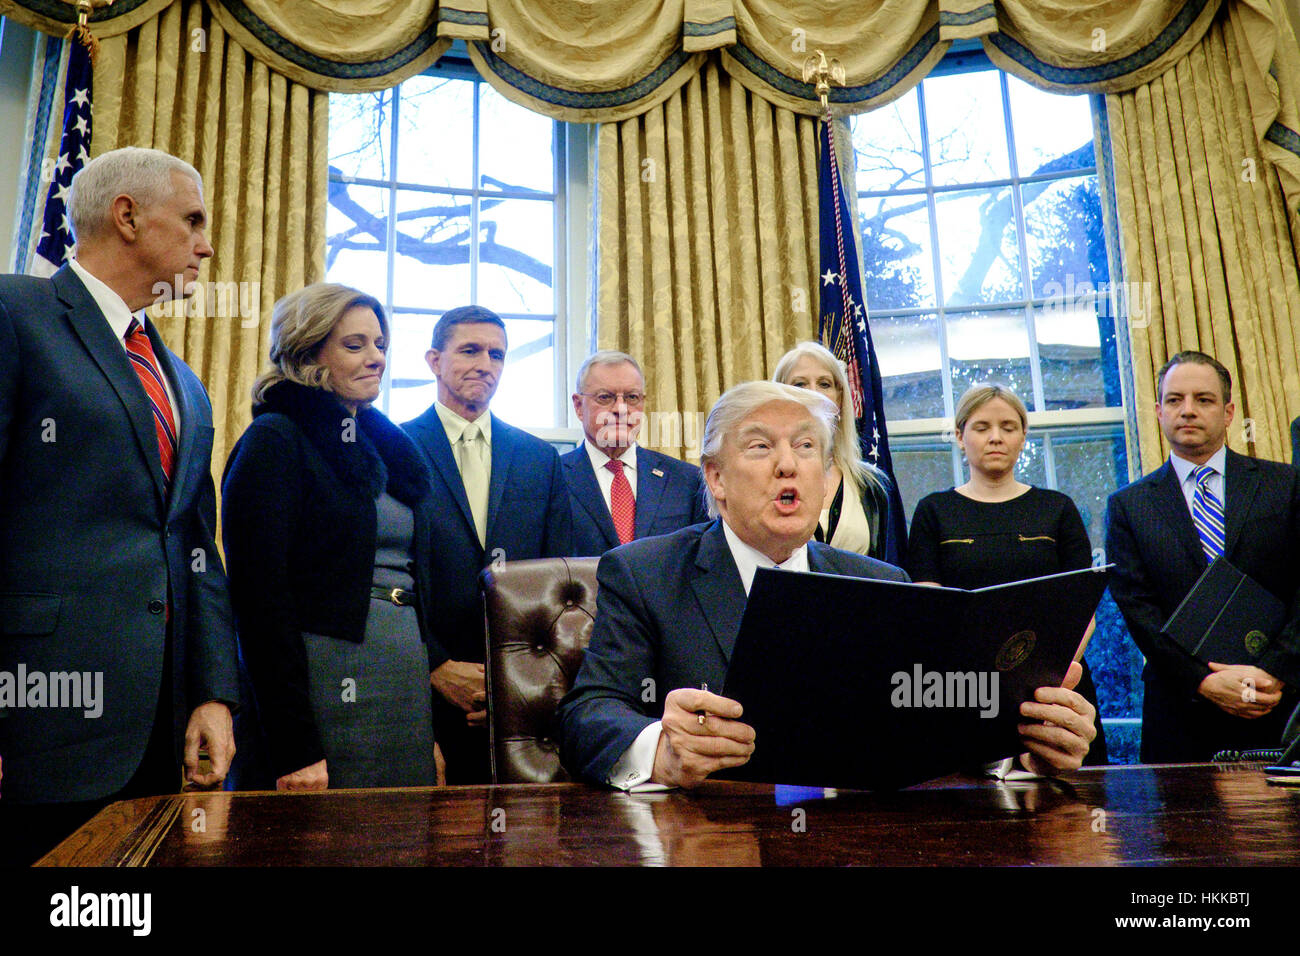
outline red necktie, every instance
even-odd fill
[[[612,459],[604,466],[614,474],[611,495],[611,513],[620,544],[624,544],[634,539],[635,519],[635,499],[629,482],[623,470],[624,466],[622,460]]]
[[[176,431],[174,414],[152,346],[138,319],[133,318],[125,336],[125,343],[132,365],[150,401],[154,420],[161,464],[166,484],[170,483],[173,470],[176,444]]]

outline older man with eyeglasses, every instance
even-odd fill
[[[593,557],[634,539],[666,534],[708,520],[701,471],[679,460],[639,446],[636,441],[644,415],[646,383],[634,357],[616,350],[594,352],[580,367],[572,400],[586,438],[580,447],[560,457],[572,507],[574,554]]]

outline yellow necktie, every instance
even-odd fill
[[[484,460],[484,444],[479,426],[471,422],[463,431],[459,443],[459,456],[458,464],[480,544],[485,547],[489,491],[489,481],[488,468]]]

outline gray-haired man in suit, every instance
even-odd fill
[[[69,208],[77,243],[76,257],[50,277],[0,276],[0,709],[0,755],[4,760],[3,798],[0,802],[0,854],[7,863],[30,863],[112,799],[179,790],[182,761],[191,782],[214,786],[224,778],[234,750],[230,707],[238,701],[236,652],[226,581],[214,540],[215,498],[210,471],[213,431],[210,403],[198,378],[165,346],[142,311],[165,290],[193,285],[203,259],[211,256],[200,176],[190,165],[157,150],[124,148],[93,159],[73,180]],[[200,746],[211,754],[211,772],[199,772]]]
[[[699,468],[637,444],[644,413],[645,383],[640,367],[632,356],[620,351],[606,350],[593,353],[579,368],[572,402],[584,431],[584,443],[560,457],[572,507],[574,555],[595,556],[630,540],[666,534],[708,519],[704,485]]]
[[[603,555],[598,568],[597,611],[592,637],[573,688],[561,704],[562,761],[571,772],[624,789],[699,785],[712,773],[746,764],[755,749],[755,730],[744,722],[740,703],[699,688],[702,683],[722,688],[753,578],[759,566],[906,582],[907,574],[892,565],[812,541],[824,498],[836,408],[816,392],[771,382],[747,382],[728,390],[714,406],[705,425],[701,458],[714,523],[631,543]],[[1046,774],[1079,767],[1095,734],[1095,710],[1072,688],[1082,675],[1078,664],[1072,664],[1064,688],[1038,688],[1036,701],[1023,703],[1020,714],[1036,722],[1022,727],[1022,765]],[[643,695],[647,679],[668,692],[648,702]]]

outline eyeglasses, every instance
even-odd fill
[[[598,407],[612,407],[620,398],[629,406],[641,406],[646,398],[643,393],[633,391],[625,392],[600,391],[593,393],[578,393],[592,399]]]

